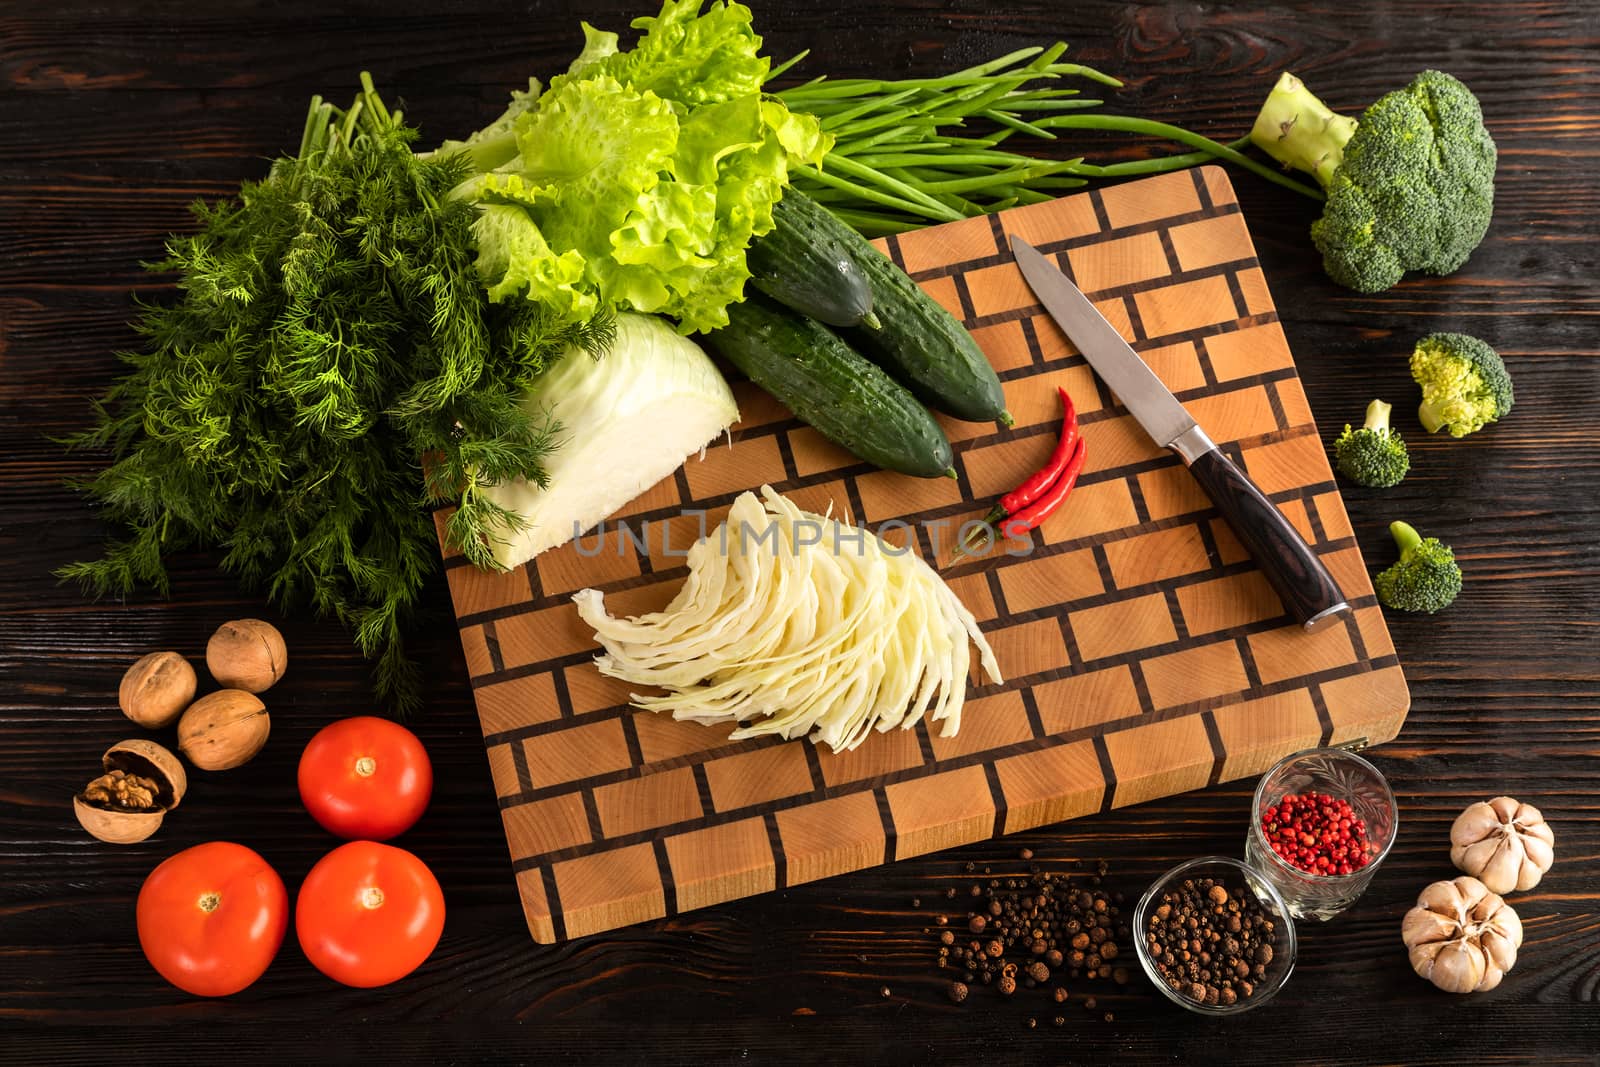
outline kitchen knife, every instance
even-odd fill
[[[1019,268],[1040,302],[1145,431],[1159,445],[1178,454],[1267,577],[1285,607],[1309,631],[1351,610],[1336,582],[1286,518],[1237,465],[1218,448],[1146,364],[1080,290],[1045,256],[1018,236],[1009,238]]]

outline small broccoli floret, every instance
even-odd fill
[[[1514,395],[1512,381],[1501,357],[1484,341],[1468,335],[1453,333],[1435,333],[1421,339],[1415,347],[1410,362],[1411,374],[1423,390],[1423,400],[1418,410],[1419,419],[1430,434],[1446,427],[1453,438],[1465,436],[1506,415],[1513,407]]]
[[[1390,530],[1401,551],[1400,561],[1376,576],[1374,583],[1379,600],[1393,610],[1433,613],[1450,606],[1462,589],[1462,574],[1451,549],[1436,538],[1424,538],[1411,526],[1403,522],[1392,522]]]
[[[1354,430],[1348,423],[1334,444],[1336,466],[1344,476],[1357,484],[1374,488],[1388,488],[1400,483],[1410,469],[1407,449],[1400,435],[1391,429],[1389,419],[1393,407],[1381,400],[1374,400],[1368,405],[1364,426]]]
[[[1483,122],[1477,98],[1450,74],[1431,70],[1419,74],[1408,86],[1379,98],[1357,121],[1333,113],[1292,75],[1283,74],[1262,108],[1251,135],[1252,142],[1284,164],[1314,174],[1328,192],[1324,214],[1310,229],[1329,276],[1342,285],[1367,293],[1389,289],[1412,269],[1442,276],[1458,269],[1482,240],[1492,215],[1496,147]]]

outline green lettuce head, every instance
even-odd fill
[[[706,331],[727,324],[726,305],[741,299],[748,273],[744,253],[751,240],[772,230],[772,206],[783,194],[792,164],[819,165],[833,142],[813,117],[794,113],[760,91],[769,69],[745,6],[718,2],[701,12],[702,0],[668,0],[658,15],[633,22],[644,33],[632,51],[617,51],[617,36],[585,25],[585,50],[536,102],[516,108],[497,121],[496,135],[505,143],[507,121],[515,140],[516,156],[469,179],[455,193],[478,201],[484,212],[475,230],[479,249],[478,270],[493,299],[527,298],[575,321],[606,307],[656,313],[678,320],[682,332]]]

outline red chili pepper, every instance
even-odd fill
[[[1056,509],[1069,493],[1082,465],[1083,445],[1075,408],[1067,391],[1058,385],[1057,390],[1063,405],[1062,427],[1056,444],[1047,462],[1016,488],[1002,497],[981,522],[979,529],[957,546],[955,553],[958,557],[987,547],[995,535],[997,524],[1007,520],[1001,528],[1009,535],[1014,528],[1019,533],[1032,529]]]
[[[1008,517],[1000,528],[1006,537],[1017,537],[1033,529],[1057,510],[1069,495],[1084,464],[1086,451],[1084,442],[1080,437],[1069,460],[1059,476],[1037,500]]]
[[[1015,489],[1001,498],[998,504],[1004,515],[1014,515],[1033,502],[1057,480],[1072,456],[1079,437],[1079,427],[1074,405],[1065,389],[1059,385],[1057,389],[1063,405],[1063,422],[1058,441],[1047,463]]]

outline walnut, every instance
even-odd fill
[[[226,688],[258,693],[267,690],[284,675],[287,664],[286,644],[280,632],[270,624],[256,619],[242,619],[223,623],[208,641],[206,652],[207,667],[218,684]]]
[[[1475,877],[1462,876],[1450,881],[1438,881],[1425,888],[1403,921],[1402,936],[1415,971],[1447,992],[1463,993],[1494,989],[1514,964],[1524,935],[1516,912]]]
[[[142,739],[131,739],[112,746],[102,757],[103,774],[91,781],[74,799],[74,811],[81,825],[96,838],[111,843],[134,843],[146,839],[160,827],[167,811],[177,807],[186,791],[186,775],[179,760],[161,745]]]
[[[186,659],[176,652],[154,652],[141,657],[126,672],[119,686],[119,706],[129,719],[146,728],[161,729],[174,722],[193,699],[197,686],[196,674]]]
[[[1553,832],[1538,809],[1509,797],[1502,796],[1468,806],[1457,818],[1451,828],[1451,860],[1461,870],[1477,878],[1492,892],[1501,894],[1534,888],[1554,862]]]
[[[266,743],[270,729],[270,719],[264,704],[252,693],[234,689],[223,689],[201,698],[185,711],[178,724],[179,750],[197,767],[211,771],[237,768],[252,759]]]

